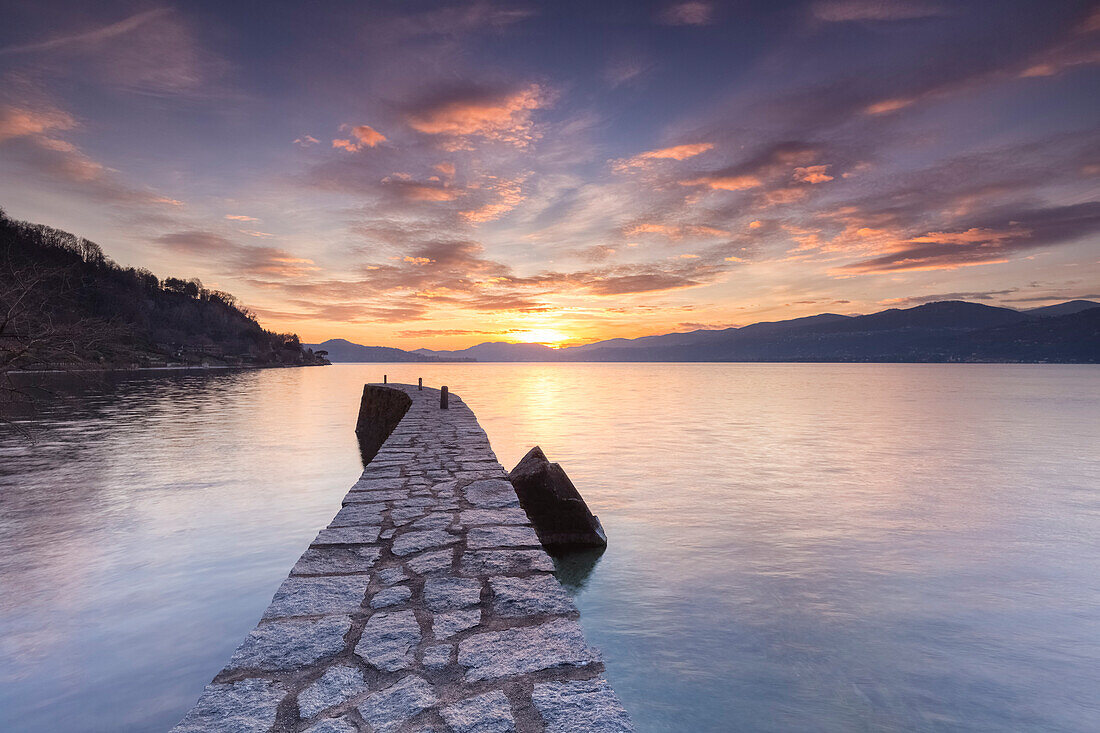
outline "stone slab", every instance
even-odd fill
[[[562,667],[584,667],[596,664],[600,661],[598,653],[586,644],[579,624],[569,619],[557,619],[540,625],[474,634],[459,643],[458,663],[466,668],[465,679],[469,681],[487,680]]]

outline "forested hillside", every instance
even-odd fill
[[[301,347],[297,335],[268,332],[231,294],[206,288],[196,279],[160,278],[148,270],[122,267],[110,260],[96,243],[47,226],[12,220],[0,210],[0,373],[9,371],[66,368],[190,365],[314,365],[328,362]]]

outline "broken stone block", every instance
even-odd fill
[[[539,447],[535,446],[525,455],[508,476],[521,504],[532,523],[544,547],[565,550],[572,548],[603,547],[607,544],[606,535],[598,519],[589,509],[578,491],[559,464],[549,462]]]

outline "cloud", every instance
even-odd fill
[[[152,20],[162,17],[171,11],[166,8],[157,8],[138,13],[117,22],[85,31],[59,36],[42,41],[0,48],[0,56],[40,52],[75,46],[94,46],[132,32]]]
[[[713,19],[713,4],[709,2],[693,1],[677,3],[668,7],[658,14],[658,21],[666,25],[680,26],[687,25],[706,25],[711,23]]]
[[[281,249],[273,247],[242,245],[214,232],[199,230],[187,230],[162,235],[155,240],[167,249],[185,255],[208,260],[212,258],[221,264],[227,273],[238,276],[277,278],[298,278],[320,270],[311,259],[296,256]]]
[[[618,172],[623,172],[636,168],[647,166],[654,161],[665,160],[682,161],[697,156],[714,148],[714,144],[703,142],[678,145],[644,152],[629,158],[612,161],[612,168]]]
[[[995,221],[963,230],[930,232],[892,244],[889,253],[836,268],[838,274],[862,274],[922,270],[948,270],[963,267],[1007,262],[1017,253],[1072,241],[1100,231],[1100,200],[1079,204],[1011,212],[1006,222],[1004,214]]]
[[[440,182],[425,182],[417,181],[406,175],[400,174],[394,174],[383,179],[381,183],[389,189],[396,192],[399,197],[407,201],[426,202],[437,202],[452,201],[464,195],[464,191],[450,187]]]
[[[496,199],[473,209],[465,210],[460,212],[460,216],[466,221],[472,223],[484,223],[498,219],[519,206],[526,199],[521,189],[527,175],[514,179],[500,179],[494,176],[489,176],[483,189]]]
[[[413,329],[398,331],[397,336],[403,338],[429,338],[443,336],[482,335],[498,335],[503,332],[495,331],[472,329]]]
[[[224,217],[229,220],[247,222],[252,222],[259,221],[257,218],[249,216],[243,215],[234,215],[228,214]]]
[[[700,187],[721,191],[741,191],[763,186],[768,179],[780,179],[789,180],[789,176],[800,168],[808,171],[807,165],[814,162],[819,155],[819,151],[816,146],[798,142],[786,141],[771,144],[752,157],[738,164],[678,181],[681,186]]]
[[[346,124],[340,126],[340,130],[349,130],[356,141],[348,139],[333,139],[332,144],[333,148],[340,148],[350,152],[356,152],[366,148],[373,148],[386,141],[387,137],[368,125],[351,126]]]
[[[834,180],[834,177],[827,174],[828,165],[814,165],[816,166],[796,167],[792,178],[796,181],[813,184],[818,184]]]
[[[6,159],[20,168],[24,176],[42,181],[53,188],[62,186],[95,200],[120,205],[162,207],[166,205],[179,206],[181,201],[152,191],[135,188],[122,181],[117,172],[90,157],[74,144],[54,136],[59,132],[75,129],[78,125],[69,113],[48,105],[38,107],[3,105],[0,109],[0,144],[3,148]]]
[[[695,237],[724,237],[730,234],[728,230],[702,225],[674,225],[648,222],[644,222],[629,226],[623,229],[623,236],[632,237],[645,234],[656,234],[678,240],[686,236]]]
[[[0,107],[0,143],[13,138],[36,135],[56,131],[73,129],[76,125],[74,118],[66,112],[53,108],[33,109],[17,106],[4,105]]]
[[[301,147],[309,147],[320,142],[318,139],[310,135],[303,135],[292,142]]]
[[[483,87],[463,87],[446,90],[420,100],[407,110],[406,119],[409,126],[420,133],[454,139],[451,147],[461,149],[461,141],[476,137],[524,146],[534,138],[531,117],[532,112],[543,107],[548,98],[540,84],[530,84],[518,89],[494,89]]]
[[[812,11],[815,18],[828,22],[879,21],[900,21],[946,15],[948,11],[937,3],[914,0],[826,0],[812,4]]]
[[[899,307],[914,306],[932,302],[955,300],[980,300],[984,301],[1001,300],[1001,296],[1009,295],[1018,292],[1019,288],[1008,288],[1010,289],[975,291],[968,291],[941,293],[926,295],[901,297],[882,300],[879,304],[890,307]]]
[[[178,11],[166,6],[137,13],[113,23],[75,31],[41,40],[0,49],[0,56],[33,55],[36,73],[43,76],[90,78],[127,91],[150,95],[182,95],[194,97],[207,97],[221,94],[215,83],[227,68],[223,60],[201,47],[191,26]],[[69,18],[80,16],[75,13],[67,13],[55,8],[55,16]]]

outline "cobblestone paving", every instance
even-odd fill
[[[347,495],[329,528],[323,529],[292,570],[258,623],[174,733],[300,732],[321,733],[561,733],[634,731],[630,719],[604,678],[599,653],[585,642],[574,605],[552,574],[553,564],[540,545],[474,414],[452,393],[449,410],[440,410],[438,391],[390,384],[412,396],[412,406]]]

